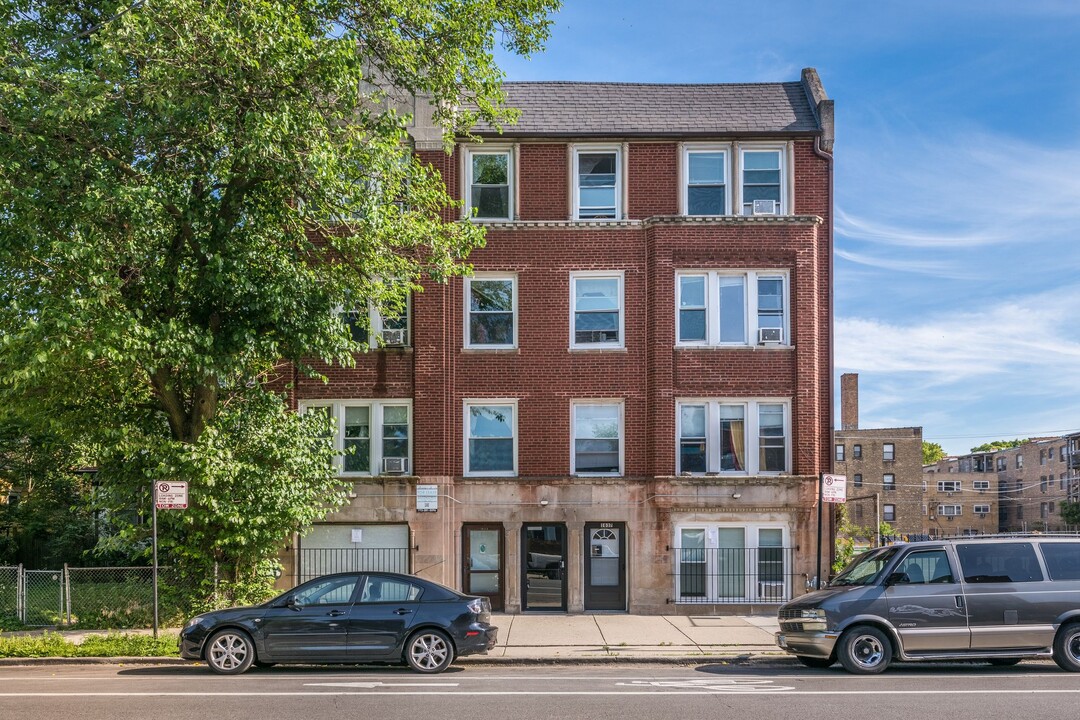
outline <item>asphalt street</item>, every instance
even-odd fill
[[[5,720],[125,720],[213,716],[241,720],[291,720],[329,717],[529,719],[633,717],[666,720],[723,716],[809,720],[882,717],[918,720],[946,716],[951,719],[1073,718],[1080,703],[1080,675],[1061,672],[1051,663],[1031,662],[1007,669],[980,664],[896,666],[880,677],[850,676],[839,669],[821,670],[739,667],[721,664],[673,665],[455,667],[440,676],[424,676],[403,669],[273,668],[235,677],[214,676],[203,666],[39,666],[0,668],[0,719]]]

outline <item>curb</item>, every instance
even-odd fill
[[[500,657],[470,656],[454,659],[455,664],[468,665],[504,665],[539,666],[615,664],[658,664],[691,665],[714,664],[733,666],[748,666],[789,665],[796,662],[794,656],[777,654],[676,655],[668,656],[632,656],[612,654],[608,655],[569,657]],[[204,666],[203,662],[174,657],[56,657],[0,658],[0,667],[64,665],[141,665]],[[370,666],[343,664],[336,667],[368,667]],[[311,667],[311,664],[296,664],[288,667]]]

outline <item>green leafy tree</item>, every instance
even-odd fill
[[[1028,441],[1027,439],[1014,439],[1012,440],[999,440],[993,441],[971,448],[971,453],[991,452],[1018,447]]]
[[[256,0],[169,0],[80,3],[14,0],[0,6],[0,362],[0,403],[20,409],[27,423],[107,449],[98,456],[105,503],[148,509],[147,489],[155,479],[190,480],[193,509],[166,517],[162,531],[175,559],[194,568],[223,563],[238,583],[279,550],[284,539],[345,499],[328,463],[325,428],[284,411],[279,362],[313,375],[312,359],[348,365],[364,344],[353,339],[335,309],[377,306],[393,315],[427,278],[439,281],[467,271],[465,258],[484,238],[480,226],[444,220],[454,205],[435,169],[417,160],[408,143],[409,108],[431,106],[434,126],[446,141],[481,120],[498,125],[511,121],[492,54],[497,36],[511,52],[527,55],[542,47],[557,0],[397,0],[260,2]]]
[[[925,465],[935,463],[946,456],[944,449],[940,444],[923,441],[922,445],[923,463]]]
[[[1060,504],[1060,513],[1064,523],[1071,526],[1080,526],[1080,502],[1064,502]]]

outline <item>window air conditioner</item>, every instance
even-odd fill
[[[381,338],[384,346],[404,346],[406,343],[406,331],[403,329],[383,329],[381,332]]]
[[[779,344],[782,340],[782,332],[780,328],[759,328],[758,343],[762,345],[767,344]]]
[[[756,216],[759,215],[777,215],[779,212],[779,202],[775,200],[763,200],[759,199],[752,202],[752,214]]]
[[[409,472],[409,462],[408,458],[402,457],[384,457],[382,461],[384,473],[390,473],[403,474]]]

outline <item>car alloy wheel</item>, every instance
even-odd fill
[[[1062,669],[1072,672],[1080,672],[1080,622],[1072,622],[1060,628],[1054,642],[1053,649],[1053,659]]]
[[[409,640],[406,651],[406,658],[408,663],[414,670],[424,673],[438,673],[450,666],[454,656],[454,651],[449,639],[445,634],[437,630],[423,630],[412,636]]]
[[[879,629],[865,624],[850,629],[841,637],[838,658],[846,671],[857,674],[875,674],[885,671],[891,660],[892,646],[887,636]]]
[[[215,633],[208,641],[205,657],[210,669],[219,674],[239,674],[245,672],[255,660],[255,654],[253,644],[249,637],[242,631],[227,629]]]

